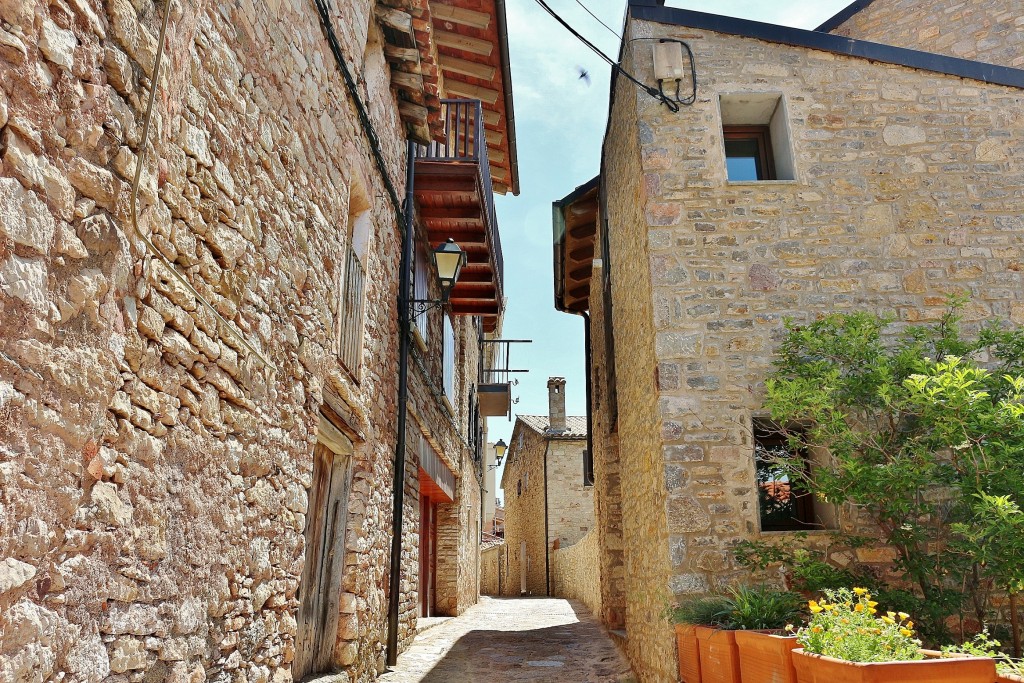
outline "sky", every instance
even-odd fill
[[[597,175],[608,110],[610,66],[569,33],[532,0],[506,0],[521,194],[496,198],[505,267],[505,291],[508,301],[501,337],[508,339],[532,339],[534,343],[512,345],[511,367],[530,371],[516,376],[520,383],[513,388],[513,414],[547,414],[547,378],[554,376],[566,377],[567,414],[585,416],[583,318],[554,310],[552,255],[552,203]],[[669,6],[811,29],[849,4],[849,0],[718,0],[711,2],[668,0]],[[585,11],[589,10],[611,29],[621,33],[626,0],[546,0],[573,27],[615,60],[620,39]],[[488,439],[509,442],[514,423],[503,416],[488,418]],[[580,77],[581,68],[589,74],[589,83]],[[701,56],[698,49],[696,57],[699,70]]]

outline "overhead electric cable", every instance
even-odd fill
[[[621,40],[621,36],[615,31],[606,24],[593,12],[580,0],[575,0],[585,11],[601,25],[615,36]]]

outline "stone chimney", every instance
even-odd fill
[[[547,384],[549,400],[549,429],[552,431],[564,431],[566,427],[565,390],[566,379],[562,377],[550,377]]]

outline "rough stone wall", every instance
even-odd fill
[[[592,287],[589,307],[592,327],[592,406],[594,478],[595,530],[598,534],[602,611],[599,618],[610,628],[621,628],[624,624],[625,596],[625,580],[622,531],[622,510],[617,425],[612,422],[609,400],[608,369],[609,363],[614,363],[606,346],[604,330],[606,315],[602,290],[604,265],[597,260],[592,275]]]
[[[677,565],[680,553],[679,528],[666,513],[666,487],[675,488],[682,473],[675,463],[667,467],[662,459],[662,412],[676,409],[674,402],[659,403],[656,376],[654,314],[651,298],[642,294],[653,291],[647,217],[643,208],[662,191],[654,178],[644,175],[658,159],[651,149],[650,129],[638,124],[638,115],[645,117],[658,113],[623,79],[619,79],[610,115],[610,126],[603,153],[605,173],[601,192],[607,197],[613,318],[617,388],[620,483],[622,495],[622,534],[625,575],[625,624],[627,632],[627,654],[640,681],[675,681],[675,645],[672,628],[661,616],[670,598],[670,562]],[[632,53],[627,49],[624,68],[632,73]],[[674,544],[670,561],[669,534]]]
[[[511,438],[502,481],[505,501],[505,538],[508,554],[507,579],[502,587],[505,595],[519,595],[521,590],[521,567],[526,563],[527,593],[534,595],[545,595],[547,590],[545,572],[544,481],[543,460],[547,442],[545,438],[520,422],[515,427]],[[522,558],[521,541],[527,541],[527,558]],[[519,438],[521,433],[523,438],[521,448]],[[518,492],[522,482],[522,493]]]
[[[550,439],[548,447],[548,499],[549,543],[563,547],[575,544],[594,526],[594,503],[593,486],[583,486],[583,453],[586,448],[586,440]]]
[[[140,229],[228,323],[218,320],[132,232],[128,200],[158,31],[158,11],[148,0],[57,3],[1,2],[0,154],[0,482],[0,680],[40,679],[63,671],[75,680],[289,680],[313,445],[325,386],[341,397],[355,446],[337,657],[355,680],[369,680],[381,666],[386,608],[394,437],[398,231],[387,195],[310,2],[175,5],[140,196]],[[367,283],[362,369],[355,383],[335,359],[340,270],[347,244],[349,200],[353,186],[365,189],[373,226],[366,257]],[[404,142],[383,72],[360,72],[371,6],[358,0],[337,4],[334,24],[370,107],[399,196],[404,182]],[[417,510],[408,496],[404,577],[414,580]],[[229,324],[270,360],[268,368],[227,329]],[[415,581],[402,588],[406,604],[415,604]],[[446,449],[457,464],[463,451]]]
[[[1019,0],[877,0],[830,32],[838,35],[1001,65],[1017,67],[1024,66],[1024,7]]]
[[[480,587],[480,594],[495,596],[501,594],[501,585],[504,581],[504,575],[499,575],[502,560],[505,550],[505,543],[501,543],[481,550]]]
[[[599,533],[595,530],[591,530],[577,543],[568,547],[562,547],[553,551],[551,559],[551,595],[582,601],[596,617],[602,614],[602,596],[600,575],[600,552]]]
[[[438,614],[456,616],[477,602],[479,593],[480,511],[481,504],[480,485],[470,458],[466,454],[461,475],[457,482],[456,498],[453,503],[438,505],[436,602]]]
[[[621,293],[622,300],[646,290],[653,304],[662,446],[659,456],[668,490],[668,530],[672,535],[673,593],[703,592],[740,575],[728,550],[733,542],[759,536],[750,418],[760,410],[764,381],[787,316],[800,323],[834,311],[871,310],[891,314],[902,324],[936,319],[944,311],[949,294],[967,292],[973,297],[964,312],[970,324],[997,316],[1024,323],[1021,198],[1024,181],[1024,95],[1020,90],[837,55],[678,27],[632,22],[630,37],[686,35],[700,63],[701,94],[696,104],[675,115],[641,95],[638,115],[645,197],[642,224],[650,254],[644,270],[651,279]],[[766,91],[784,96],[797,180],[730,184],[726,179],[718,94]],[[636,192],[609,178],[610,202],[636,202]],[[636,48],[634,74],[651,73],[650,49]],[[840,532],[864,530],[864,521],[847,511],[840,516]],[[622,430],[623,489],[627,490],[627,456],[636,438]],[[613,127],[608,152],[622,150],[632,136]],[[863,561],[885,563],[887,552],[865,548]],[[632,402],[622,394],[622,382],[630,373],[620,370],[620,412]],[[632,512],[624,500],[624,526],[628,529]],[[617,359],[635,354],[616,348]],[[630,250],[621,244],[612,257]]]

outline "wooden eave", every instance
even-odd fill
[[[433,37],[433,25],[428,0],[382,0],[374,6],[375,17],[383,35],[385,57],[391,68],[391,86],[397,98],[399,114],[409,138],[423,144],[444,135],[444,124],[441,114],[442,75],[439,67],[437,50]]]
[[[430,4],[433,38],[436,45],[438,64],[442,74],[442,97],[482,101],[493,192],[518,194],[519,190],[513,107],[503,0],[433,0]]]
[[[599,214],[599,178],[595,178],[579,188],[564,199],[554,203],[554,265],[556,309],[573,312],[586,312],[589,307],[593,261],[595,256]]]

